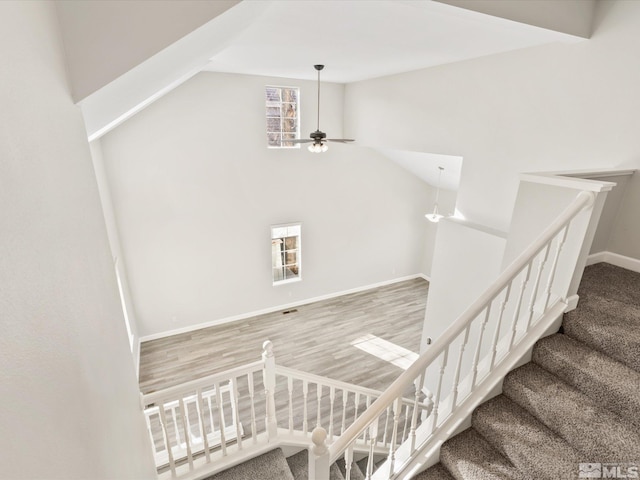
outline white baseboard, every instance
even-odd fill
[[[603,251],[588,256],[586,264],[587,266],[603,262],[607,263],[639,273],[640,273],[640,260],[611,252]]]
[[[332,293],[320,296],[309,298],[295,302],[246,313],[180,328],[148,335],[139,338],[140,343],[170,336],[189,332],[201,329],[224,324],[257,316],[284,310],[319,301],[326,300],[349,294],[356,293],[379,287],[417,278],[421,278],[430,281],[429,277],[421,273],[416,274],[389,280],[347,290]]]

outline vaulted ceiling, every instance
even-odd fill
[[[69,72],[74,96],[83,110],[89,138],[97,138],[187,79],[203,70],[306,79],[316,78],[312,64],[324,63],[323,81],[346,83],[438,65],[556,41],[575,41],[589,36],[594,0],[523,0],[513,1],[491,0],[272,0],[173,1],[131,0],[126,2],[62,0],[57,3],[69,65]]]

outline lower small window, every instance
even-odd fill
[[[301,280],[301,224],[289,224],[285,225],[271,226],[272,258],[272,271],[273,285]]]

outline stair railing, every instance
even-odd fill
[[[308,445],[313,429],[321,425],[328,426],[329,440],[344,433],[351,423],[380,396],[382,392],[286,367],[276,363],[272,342],[268,340],[263,343],[262,360],[144,395],[141,399],[157,468],[161,478],[191,478],[196,471],[198,476],[219,470],[219,465],[228,466],[240,462],[264,451],[265,445],[287,444],[294,438],[296,445]],[[415,433],[416,424],[432,410],[429,395],[424,394],[420,385],[411,397],[398,398],[397,407],[402,421],[394,423],[391,408],[383,416],[385,431],[379,435],[366,432],[354,442],[354,446],[380,455],[394,442],[396,446]]]
[[[413,432],[402,446],[403,452],[402,464],[406,465],[416,453],[428,443],[447,419],[458,412],[462,401],[484,381],[526,335],[541,317],[547,313],[560,314],[564,309],[566,300],[553,295],[553,288],[560,257],[572,220],[582,211],[594,205],[594,193],[583,191],[544,231],[539,237],[512,262],[489,288],[404,372],[339,436],[330,444],[326,443],[327,433],[321,426],[316,427],[312,436],[314,455],[310,455],[309,480],[325,480],[329,478],[329,465],[344,455],[348,462],[351,457],[351,451],[356,441],[369,431],[369,438],[374,438],[381,425],[381,419],[391,408],[394,422],[397,426],[399,411],[399,399],[412,384],[422,386],[428,378],[434,391],[433,406],[429,420],[422,422],[419,429],[424,438],[419,445],[416,441],[414,418],[411,425]],[[394,478],[403,465],[396,465],[398,446],[392,437],[387,456],[384,478]],[[367,480],[372,476],[373,456],[369,456],[367,472]],[[484,334],[488,325],[493,328],[493,335]],[[473,341],[471,353],[467,348],[471,337]]]

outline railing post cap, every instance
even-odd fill
[[[263,344],[263,353],[264,353],[268,356],[272,356],[273,354],[273,344],[270,340],[266,340]]]
[[[315,455],[318,456],[324,455],[328,451],[326,444],[327,433],[325,429],[319,426],[318,426],[312,431],[311,438],[314,445],[312,450]]]

